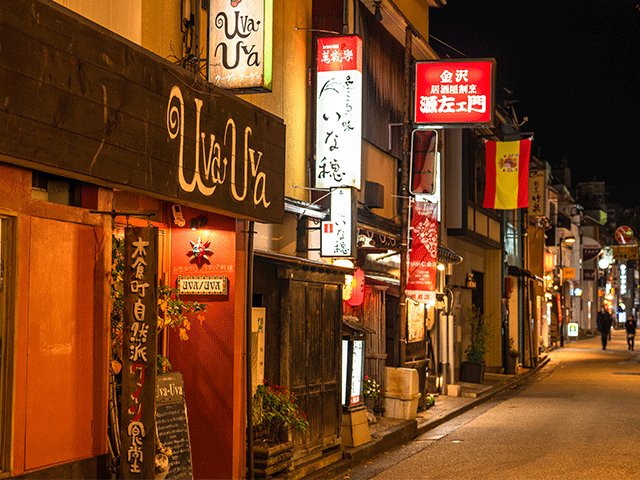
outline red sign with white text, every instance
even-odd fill
[[[408,276],[405,294],[417,302],[424,303],[435,301],[438,240],[437,204],[426,202],[416,201],[413,206],[411,223],[412,239],[409,254]]]
[[[317,59],[317,67],[319,72],[356,70],[362,72],[362,41],[360,37],[351,34],[351,36],[322,38],[318,38]]]
[[[485,60],[445,61],[432,61],[418,62],[416,66],[414,123],[447,126],[458,126],[477,125],[490,126],[493,122],[494,90],[495,86],[495,69],[496,63],[494,59]]]

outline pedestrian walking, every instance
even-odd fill
[[[634,351],[634,341],[636,329],[636,321],[632,314],[629,314],[627,319],[625,323],[625,327],[627,336],[628,349]]]
[[[610,315],[603,304],[600,311],[597,315],[596,320],[597,328],[601,335],[602,350],[606,349],[607,342],[612,324],[612,319]]]

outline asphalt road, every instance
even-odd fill
[[[550,352],[550,362],[525,383],[390,452],[384,454],[340,477],[352,480],[421,479],[563,479],[640,479],[640,344],[636,351],[628,351],[624,331],[614,331],[606,351],[602,350],[599,337],[566,344],[564,348]]]

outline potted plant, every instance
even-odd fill
[[[252,408],[254,435],[254,461],[256,478],[269,477],[289,469],[292,462],[292,456],[293,442],[288,438],[291,429],[304,433],[309,425],[305,413],[300,411],[296,402],[296,395],[289,390],[280,386],[270,386],[264,379],[262,384],[258,385],[252,400]]]
[[[371,377],[367,375],[364,380],[364,389],[365,404],[369,410],[373,410],[374,403],[381,397],[381,389],[379,385],[376,380]]]
[[[466,382],[481,383],[484,376],[484,360],[486,353],[488,337],[488,330],[487,319],[474,304],[469,310],[468,321],[470,328],[470,342],[465,351],[465,355],[466,361],[462,362],[461,369],[461,380]]]
[[[427,410],[433,406],[435,405],[435,400],[436,402],[435,396],[431,394],[428,394],[425,398],[425,410]]]

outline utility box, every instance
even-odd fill
[[[417,370],[410,368],[405,368],[385,367],[386,384],[385,397],[385,416],[392,418],[412,419],[416,418],[418,403],[421,395],[419,391],[419,379]]]

